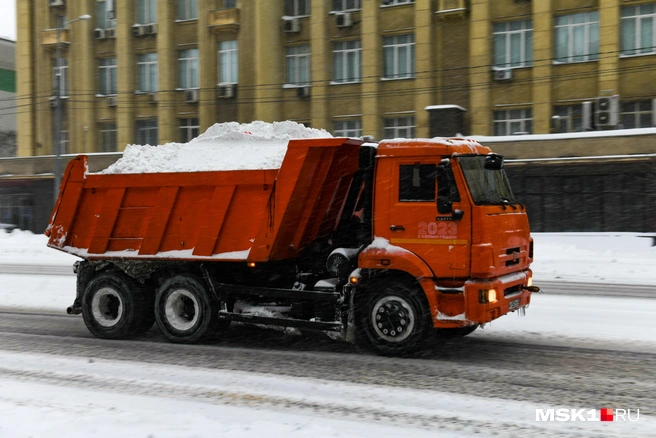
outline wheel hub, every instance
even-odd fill
[[[103,327],[112,327],[120,321],[123,311],[123,303],[121,298],[117,291],[109,287],[103,287],[95,293],[92,300],[91,307],[94,319]]]
[[[199,314],[199,304],[197,299],[190,291],[183,289],[178,289],[171,292],[167,298],[165,304],[165,312],[168,323],[175,329],[181,331],[185,331],[190,329],[195,325],[198,320]]]
[[[410,304],[402,298],[394,296],[389,296],[381,299],[374,304],[371,314],[372,324],[377,335],[388,342],[400,342],[408,338],[412,332],[415,324],[415,317],[414,312]]]

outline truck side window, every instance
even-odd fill
[[[404,202],[431,202],[435,200],[436,186],[436,164],[415,164],[413,165],[401,165],[399,175],[399,201]]]

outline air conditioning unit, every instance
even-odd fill
[[[564,133],[569,132],[569,128],[570,118],[569,116],[563,116],[555,115],[551,117],[552,125],[552,133]]]
[[[65,6],[65,0],[49,0],[49,5],[54,7]]]
[[[151,24],[144,26],[145,28],[145,33],[148,35],[152,35],[157,33],[157,24]]]
[[[136,24],[132,26],[132,32],[134,36],[141,36],[145,35],[146,27],[138,24]]]
[[[222,84],[218,86],[217,93],[217,97],[221,99],[230,99],[235,97],[236,95],[236,84]]]
[[[116,36],[116,29],[114,28],[109,28],[104,30],[105,32],[105,38],[115,38]]]
[[[494,80],[497,81],[507,81],[512,79],[512,70],[510,69],[503,69],[501,70],[495,70],[494,73]]]
[[[115,96],[109,96],[106,101],[109,108],[110,107],[116,107],[117,105],[117,97]]]
[[[184,93],[184,98],[186,103],[197,103],[199,98],[199,90],[195,89],[191,89],[189,90],[185,90]]]
[[[106,30],[104,29],[96,28],[98,29],[94,29],[93,34],[94,38],[97,39],[102,39],[106,38]]]
[[[595,127],[613,127],[617,125],[619,121],[619,95],[615,95],[613,96],[607,96],[597,97],[595,104],[594,116]]]
[[[336,26],[339,28],[347,28],[352,26],[353,25],[352,16],[350,13],[340,13],[335,16]]]
[[[300,98],[309,98],[311,94],[311,88],[308,86],[302,86],[304,87],[299,87],[295,90],[297,90],[297,96]]]
[[[296,33],[300,32],[301,28],[299,19],[295,18],[290,18],[292,19],[284,19],[283,22],[283,31],[286,33]]]

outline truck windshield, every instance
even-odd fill
[[[503,205],[516,204],[517,202],[513,194],[506,174],[503,169],[493,170],[484,168],[486,156],[463,156],[458,158],[461,167],[474,202],[477,205]]]

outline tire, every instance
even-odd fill
[[[474,332],[478,327],[478,325],[472,325],[474,326],[458,327],[456,328],[438,329],[435,330],[437,339],[442,340],[459,338],[464,337]]]
[[[216,332],[219,323],[218,306],[214,298],[203,284],[197,278],[187,275],[176,275],[166,280],[157,291],[155,301],[155,315],[158,327],[169,341],[176,343],[195,343],[203,341]]]
[[[416,286],[397,280],[375,281],[370,285],[364,295],[357,300],[356,317],[356,336],[359,344],[379,354],[390,356],[405,356],[416,352],[423,348],[428,335],[431,322],[430,312],[420,289]]]
[[[153,294],[149,292],[132,278],[121,272],[107,272],[98,275],[90,281],[85,290],[82,299],[82,313],[85,324],[89,330],[94,336],[105,339],[124,339],[131,338],[144,333],[152,326],[154,321],[153,302]]]

